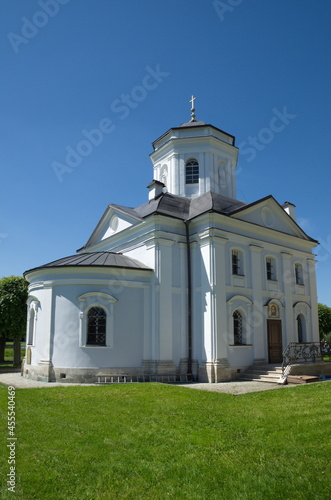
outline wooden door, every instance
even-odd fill
[[[282,353],[282,333],[281,320],[273,320],[269,319],[267,324],[268,334],[268,343],[269,363],[278,363],[283,361]]]

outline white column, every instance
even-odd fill
[[[199,242],[200,246],[201,268],[200,266],[201,274],[201,297],[202,323],[203,331],[202,329],[203,347],[205,352],[206,362],[212,362],[214,358],[213,339],[214,335],[213,306],[213,299],[212,280],[213,282],[212,273],[212,250],[210,238],[208,237],[201,238]]]
[[[282,252],[282,266],[283,270],[282,277],[282,284],[284,293],[285,305],[284,318],[285,316],[285,325],[282,325],[283,329],[283,350],[285,349],[288,343],[296,341],[295,334],[293,327],[294,322],[293,317],[293,295],[292,291],[293,287],[293,279],[294,279],[292,271],[292,254],[286,252]]]
[[[187,262],[187,244],[183,242],[179,242],[180,260],[180,298],[181,306],[180,304],[181,316],[180,341],[180,358],[184,360],[184,359],[188,359],[188,298]]]
[[[185,196],[185,167],[184,155],[179,153],[177,163],[177,172],[178,192],[176,190],[175,194],[182,196]]]
[[[311,305],[311,332],[307,332],[309,336],[307,340],[315,342],[319,342],[319,333],[318,310],[318,304],[316,282],[316,277],[315,268],[316,262],[312,257],[311,259],[307,259],[308,271],[309,286]]]
[[[259,360],[268,359],[267,344],[267,327],[263,304],[262,289],[266,288],[263,286],[264,272],[263,274],[264,267],[264,263],[262,259],[262,253],[263,247],[253,244],[250,245],[251,275],[251,283],[253,294],[253,305],[251,309],[251,315],[250,319],[251,327],[251,342],[254,348],[254,359]]]
[[[214,358],[219,361],[222,362],[226,360],[228,355],[228,341],[227,322],[226,299],[226,279],[227,259],[226,244],[229,240],[226,238],[216,236],[214,239],[214,257],[213,255],[215,269],[214,274],[215,280],[213,284],[213,288],[215,291],[215,305],[216,321],[215,330],[216,334],[215,339]]]

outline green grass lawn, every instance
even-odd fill
[[[262,500],[329,499],[331,488],[331,459],[330,413],[331,382],[320,383],[238,396],[208,392],[161,384],[130,384],[89,387],[69,387],[16,390],[17,441],[16,456],[17,484],[15,493],[6,492],[5,476],[8,472],[6,441],[6,415],[7,387],[0,386],[2,439],[1,461],[2,479],[0,495],[3,499],[77,500],[112,499],[179,499]]]

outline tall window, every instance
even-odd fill
[[[232,253],[232,274],[237,275],[243,275],[243,265],[241,252],[236,250],[233,250]]]
[[[233,323],[234,341],[234,345],[239,345],[243,344],[243,319],[241,314],[238,310],[233,313]]]
[[[303,269],[301,264],[297,263],[296,265],[295,263],[295,278],[296,284],[301,285],[305,284],[304,283],[303,276]]]
[[[195,184],[199,182],[199,165],[197,161],[193,159],[186,162],[186,184]]]
[[[106,345],[106,313],[104,309],[100,307],[93,307],[88,311],[87,322],[87,344],[92,345]]]
[[[301,314],[300,313],[297,317],[297,328],[298,342],[300,343],[305,342],[305,319],[303,315]]]
[[[275,259],[268,257],[266,260],[266,266],[267,280],[276,280],[276,268]]]

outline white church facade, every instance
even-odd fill
[[[133,208],[110,204],[84,247],[76,254],[27,271],[24,275],[29,282],[27,351],[22,370],[25,377],[49,381],[78,382],[96,382],[98,375],[148,376],[152,375],[187,376],[203,382],[219,382],[233,379],[254,363],[281,363],[283,350],[291,342],[319,342],[314,250],[317,243],[304,232],[295,221],[294,205],[287,203],[280,205],[271,195],[249,204],[236,198],[236,169],[238,154],[234,137],[214,126],[195,120],[194,114],[191,121],[169,130],[154,142],[151,157],[154,179],[149,186],[149,199],[143,205]]]

